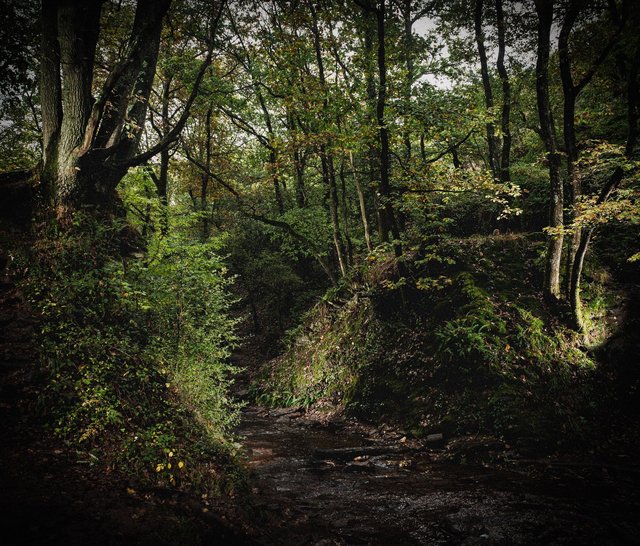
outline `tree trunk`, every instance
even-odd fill
[[[569,38],[579,12],[579,4],[572,0],[567,8],[559,35],[558,46],[559,68],[563,93],[563,123],[564,143],[566,155],[566,169],[569,193],[568,201],[571,205],[567,211],[567,224],[572,223],[574,215],[574,208],[581,192],[579,179],[575,172],[575,163],[578,158],[575,130],[575,111],[577,95],[571,72],[571,60],[569,48]],[[580,245],[581,230],[575,230],[570,238],[566,261],[566,269],[565,282],[567,294],[571,297],[573,290],[571,286],[572,276],[571,270],[573,265],[577,250]]]
[[[154,179],[158,196],[161,206],[161,221],[160,231],[163,236],[167,235],[169,227],[168,222],[168,180],[170,155],[168,149],[163,149],[160,154],[159,174]],[[169,111],[172,77],[170,74],[163,82],[161,100],[161,127],[158,134],[159,138],[164,138],[168,133],[170,129],[169,124]]]
[[[489,77],[488,69],[488,65],[484,40],[484,33],[482,25],[483,16],[484,0],[475,0],[474,21],[474,26],[475,36],[481,67],[481,76],[484,92],[485,104],[489,116],[493,115],[492,110],[494,106],[493,94]],[[493,122],[489,121],[486,125],[486,129],[488,146],[489,163],[492,174],[495,179],[499,179],[499,163],[497,151],[497,145],[495,133],[495,128]]]
[[[546,149],[551,189],[551,195],[549,227],[553,229],[563,228],[563,211],[564,199],[562,182],[560,174],[560,156],[557,149],[557,143],[549,96],[549,78],[550,34],[553,21],[553,0],[536,0],[536,10],[538,15],[537,38],[536,93],[541,135]],[[562,253],[563,239],[563,234],[552,233],[548,235],[548,241],[544,288],[546,296],[556,301],[560,296],[560,269]]]
[[[63,213],[71,205],[80,202],[86,195],[86,186],[90,181],[90,173],[86,172],[86,165],[81,162],[81,150],[85,129],[92,107],[93,62],[98,37],[101,2],[96,1],[79,4],[70,0],[61,0],[58,4],[57,19],[57,29],[60,52],[61,83],[62,117],[56,151],[47,155],[49,160],[56,159],[56,169],[46,166],[43,172],[55,172],[53,179],[48,182],[52,183],[55,206],[59,214]],[[42,103],[48,103],[50,99],[45,99]]]
[[[334,246],[339,267],[342,275],[346,275],[348,269],[345,257],[345,251],[340,228],[338,195],[335,176],[335,172],[331,155],[327,153],[324,145],[320,148],[323,178],[329,189],[329,209],[333,235]]]
[[[268,145],[269,151],[269,159],[268,168],[274,189],[274,193],[278,211],[280,215],[284,214],[285,210],[284,202],[278,172],[278,157],[275,146],[275,135],[271,119],[271,115],[268,109],[263,96],[257,85],[255,85],[257,97],[259,101],[263,114],[269,137],[269,141]]]
[[[347,194],[345,170],[345,159],[343,154],[341,160],[339,174],[341,185],[341,202],[342,222],[344,229],[346,251],[346,255],[349,269],[353,264],[353,247],[350,235],[349,226],[348,201]]]
[[[57,144],[62,118],[62,95],[60,73],[60,53],[57,28],[58,10],[57,2],[52,0],[42,2],[41,23],[41,50],[40,79],[39,84],[41,91],[41,113],[42,119],[44,179],[54,179],[57,169],[55,155],[57,151]],[[52,202],[55,196],[50,193],[44,197]],[[50,187],[45,187],[45,190],[54,190]]]
[[[405,158],[407,161],[411,159],[412,152],[411,133],[408,121],[411,117],[411,108],[412,88],[414,81],[413,42],[413,23],[411,10],[412,6],[412,0],[405,0],[402,9],[402,14],[404,30],[404,47],[406,75],[405,80],[405,88],[404,92],[405,106],[403,133],[403,138],[405,149]]]
[[[211,155],[212,157],[211,142],[212,138],[211,133],[211,126],[212,108],[210,105],[206,112],[205,121],[205,161],[206,171],[202,173],[200,193],[200,212],[202,216],[201,240],[206,241],[209,237],[209,225],[208,202],[207,198],[209,178],[209,174],[211,171]]]
[[[367,104],[365,119],[367,125],[367,129],[374,126],[376,113],[377,97],[373,64],[374,52],[373,48],[374,44],[375,30],[373,22],[366,11],[364,14],[364,38],[365,72]],[[372,190],[376,223],[379,239],[382,243],[387,241],[385,231],[383,225],[383,216],[376,191],[380,184],[380,167],[379,162],[380,158],[376,143],[370,140],[367,152],[368,154],[369,186]]]
[[[378,53],[378,68],[379,76],[376,115],[379,129],[380,157],[380,195],[382,203],[381,217],[383,232],[383,241],[389,241],[389,232],[392,236],[394,241],[394,251],[398,259],[402,254],[402,248],[400,242],[400,235],[394,212],[390,183],[390,153],[388,129],[386,124],[385,113],[387,86],[386,51],[385,47],[386,31],[386,0],[381,0],[376,11],[377,21]]]
[[[339,204],[338,195],[333,157],[330,151],[331,143],[329,138],[327,142],[320,145],[320,151],[323,179],[329,190],[329,210],[333,233],[333,238],[336,255],[340,270],[343,276],[347,273],[348,267],[346,262],[344,245],[340,228],[339,213]],[[314,46],[319,76],[319,82],[321,87],[324,92],[323,107],[323,121],[326,122],[328,118],[328,101],[326,89],[326,83],[318,23],[317,13],[313,3],[309,3],[311,10],[313,21],[312,29],[314,38]]]
[[[564,102],[563,107],[563,119],[564,139],[567,162],[567,176],[569,192],[568,200],[571,205],[568,209],[566,223],[569,224],[573,222],[577,203],[582,191],[580,179],[577,175],[575,166],[578,159],[578,150],[576,138],[575,121],[576,102],[583,89],[591,80],[597,68],[608,55],[624,25],[624,19],[614,18],[618,31],[608,42],[578,83],[574,84],[572,73],[572,64],[569,40],[572,30],[581,11],[586,7],[585,3],[579,0],[570,0],[566,9],[558,41],[558,55]],[[577,251],[581,246],[582,230],[575,229],[569,243],[569,247],[566,260],[566,290],[571,300],[575,291],[572,285],[574,277],[572,271]],[[627,2],[623,2],[623,10],[626,10]]]
[[[49,197],[58,216],[63,217],[80,206],[89,205],[109,211],[120,209],[115,188],[128,169],[122,160],[134,157],[145,120],[147,104],[156,66],[163,18],[171,0],[139,0],[125,60],[115,67],[102,88],[102,93],[95,101],[92,95],[93,71],[97,40],[99,35],[101,8],[104,0],[89,0],[85,2],[59,0],[42,3],[42,19],[43,23],[41,79],[41,103],[43,107],[43,193]],[[130,126],[136,129],[123,134],[125,117]]]
[[[633,156],[638,137],[638,123],[640,115],[640,88],[638,82],[638,77],[640,70],[640,41],[637,42],[628,73],[627,92],[627,140],[625,148],[625,158],[629,161]],[[570,300],[573,319],[573,326],[579,331],[583,331],[585,326],[580,295],[580,284],[584,261],[595,227],[581,229],[581,236],[576,251],[571,272],[570,293]],[[597,205],[607,201],[624,177],[624,171],[619,165],[612,174],[598,197]]]
[[[349,156],[351,168],[353,173],[356,190],[358,198],[361,220],[363,225],[364,237],[368,252],[373,252],[373,246],[371,236],[369,223],[367,215],[365,198],[362,186],[355,168],[353,154],[350,152]]]
[[[453,161],[454,168],[458,169],[461,168],[461,163],[459,158],[458,147],[459,146],[455,146],[451,148],[452,159],[452,163]]]
[[[500,174],[499,178],[502,183],[511,181],[510,172],[510,158],[512,138],[510,128],[511,96],[511,87],[504,61],[506,48],[504,16],[503,11],[503,4],[502,0],[495,0],[496,17],[496,21],[498,33],[498,47],[497,68],[500,78],[502,86],[502,113],[501,118],[502,148],[500,158]]]
[[[301,150],[299,145],[295,138],[296,124],[295,117],[291,111],[287,111],[287,126],[291,137],[294,142],[292,157],[294,169],[295,191],[296,204],[300,208],[306,207],[307,202],[305,190],[304,171],[305,173],[305,161],[304,154]]]

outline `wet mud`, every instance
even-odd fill
[[[460,544],[465,545],[555,544],[560,545],[576,544],[611,545],[640,543],[640,530],[635,515],[640,514],[637,490],[638,476],[597,466],[576,467],[518,463],[504,464],[454,464],[446,461],[442,450],[419,446],[406,452],[377,455],[358,455],[358,446],[389,445],[389,440],[371,434],[361,428],[309,419],[300,413],[251,407],[246,409],[238,434],[246,450],[249,465],[255,475],[253,499],[259,544],[364,545]],[[354,457],[328,458],[321,456],[333,450],[343,454],[344,449]],[[396,436],[395,445],[412,441]]]

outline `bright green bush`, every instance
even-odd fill
[[[195,246],[178,234],[155,244],[147,258],[121,258],[122,226],[103,224],[88,216],[77,215],[73,226],[60,233],[52,231],[39,238],[30,258],[30,272],[25,285],[33,305],[41,314],[41,368],[45,378],[40,398],[41,409],[58,434],[77,450],[92,453],[92,460],[115,465],[139,478],[173,485],[200,482],[219,487],[221,473],[209,467],[229,464],[233,456],[226,434],[237,418],[237,406],[227,393],[234,370],[227,362],[234,339],[234,322],[227,314],[230,301],[227,291],[230,281],[214,243]]]

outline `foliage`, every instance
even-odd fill
[[[463,270],[465,258],[459,255],[454,263],[440,264],[452,282],[425,286],[423,269],[420,292],[411,292],[411,311],[399,308],[380,285],[358,292],[346,300],[334,297],[311,310],[298,329],[292,331],[290,345],[284,355],[268,364],[254,387],[258,399],[267,403],[299,406],[338,407],[368,420],[394,420],[417,436],[435,432],[460,433],[477,432],[498,434],[521,445],[554,446],[557,442],[574,441],[586,433],[585,418],[589,411],[590,376],[595,364],[575,343],[575,335],[560,327],[548,328],[539,314],[541,310],[524,301],[516,305],[496,291],[491,295],[479,286],[502,264],[492,259],[475,271]],[[412,276],[431,260],[417,260],[410,264]],[[495,243],[494,254],[499,255],[503,246],[512,247],[512,239]],[[438,249],[440,255],[451,252],[442,244]]]
[[[54,225],[40,239],[30,258],[31,270],[25,285],[33,304],[41,312],[42,370],[48,380],[40,398],[41,410],[51,421],[55,431],[77,450],[89,452],[100,464],[114,464],[137,480],[157,481],[169,485],[196,483],[217,489],[225,484],[215,471],[231,464],[232,452],[226,434],[238,414],[227,392],[233,370],[226,362],[234,337],[232,320],[225,314],[229,304],[224,266],[211,247],[190,247],[183,241],[170,241],[148,262],[129,258],[119,259],[122,231],[117,225],[107,226],[91,217],[77,213],[71,227],[59,233]]]
[[[102,3],[97,49],[85,52],[93,71],[82,80],[88,112],[62,126],[82,130],[59,142],[72,147],[46,161],[72,160],[65,174],[80,177],[88,195],[119,182],[120,199],[108,192],[82,204],[126,215],[142,242],[121,237],[119,226],[106,227],[79,214],[71,228],[49,226],[30,260],[30,292],[45,321],[43,368],[51,380],[42,402],[55,410],[56,429],[70,441],[96,452],[114,438],[109,457],[170,483],[194,466],[183,450],[203,459],[210,446],[224,446],[239,409],[228,395],[234,372],[227,359],[237,340],[231,314],[241,316],[243,335],[257,337],[265,356],[283,354],[267,366],[253,388],[258,399],[271,404],[343,406],[366,419],[399,419],[417,434],[443,429],[460,432],[480,430],[542,441],[580,436],[592,362],[584,351],[627,327],[612,315],[625,307],[638,281],[638,236],[637,85],[637,3],[619,1],[556,3],[553,15],[559,29],[573,7],[579,11],[567,48],[574,97],[562,86],[557,32],[552,32],[548,93],[558,156],[543,142],[536,68],[537,13],[533,2],[484,2],[478,22],[469,1],[346,2],[230,1],[214,31],[206,28],[222,3],[211,0],[178,0],[152,25],[161,35],[157,62],[141,57],[148,42],[130,37],[140,2]],[[0,170],[31,167],[39,161],[42,123],[36,81],[37,4],[6,1],[10,28],[1,29]],[[586,335],[578,339],[561,326],[573,301],[570,283],[575,235],[588,233],[594,238],[580,273]],[[548,249],[544,237],[564,235],[562,298],[552,307],[541,298]],[[499,63],[499,5],[504,12],[506,48],[503,67]],[[549,230],[549,206],[563,197],[565,202],[555,229]],[[552,196],[549,165],[556,165],[561,179]],[[599,197],[618,173],[621,177],[606,200]],[[478,70],[482,47],[488,51],[488,66]],[[575,158],[570,156],[571,123],[575,129]],[[142,148],[153,151],[135,159],[138,135]],[[209,47],[213,48],[210,64],[201,64]],[[491,145],[502,148],[498,162]]]

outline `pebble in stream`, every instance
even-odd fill
[[[264,516],[259,526],[265,531],[259,542],[263,544],[300,545],[377,545],[452,544],[475,545],[548,544],[635,544],[633,532],[601,512],[614,506],[615,499],[600,499],[595,490],[586,495],[573,493],[562,486],[535,481],[521,473],[461,465],[432,464],[427,453],[414,454],[409,458],[403,455],[360,457],[346,463],[332,460],[313,460],[313,451],[369,445],[372,440],[359,433],[301,426],[294,415],[274,414],[248,407],[238,432],[249,456],[249,463],[257,477],[255,503]]]

